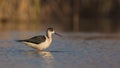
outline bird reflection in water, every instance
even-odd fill
[[[39,61],[43,61],[44,65],[43,63],[42,67],[47,68],[54,68],[55,61],[54,57],[51,52],[45,51],[39,51],[35,52],[29,52],[26,54],[30,55],[34,56],[32,55],[36,56],[36,58],[41,58],[44,59]],[[38,59],[38,60],[39,60],[40,59]]]
[[[51,52],[48,52],[45,51],[41,52],[36,52],[43,57],[45,60],[45,58],[54,59],[54,58]]]

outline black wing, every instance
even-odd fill
[[[29,42],[33,43],[38,44],[45,41],[46,39],[46,37],[44,36],[36,36],[29,39],[23,40],[16,40],[19,42]]]

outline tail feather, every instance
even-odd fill
[[[14,40],[17,42],[24,42],[26,40]]]

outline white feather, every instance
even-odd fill
[[[37,44],[32,43],[28,42],[22,42],[25,43],[26,45],[39,50],[43,50],[49,47],[52,41],[52,38],[47,38],[46,36],[46,40],[44,42]]]

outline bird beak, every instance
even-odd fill
[[[61,37],[63,36],[57,33],[53,33],[59,36],[60,37]]]

